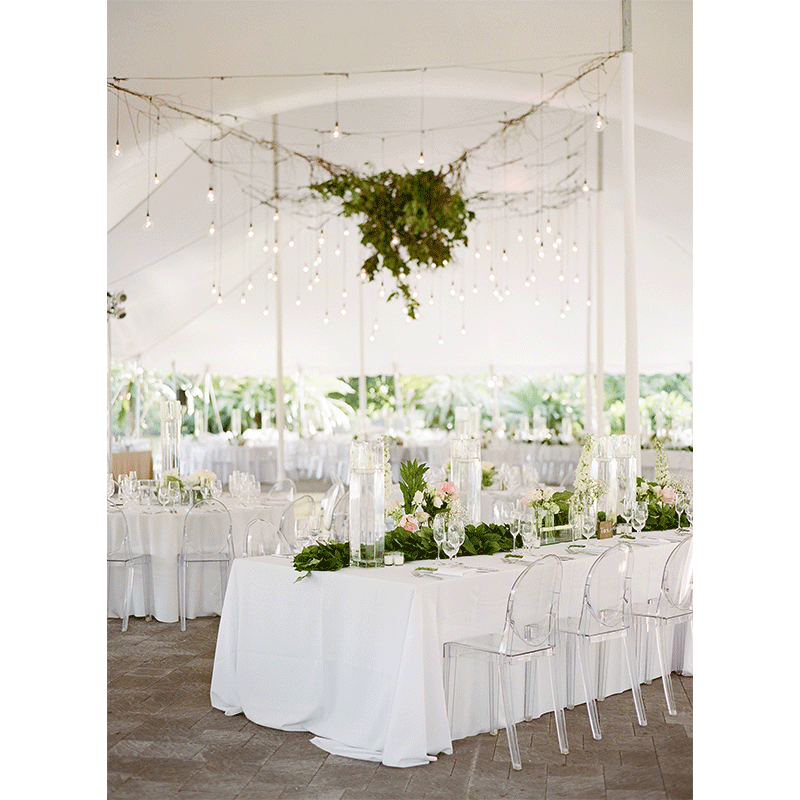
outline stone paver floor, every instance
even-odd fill
[[[183,633],[179,625],[132,619],[127,633],[120,632],[120,620],[108,620],[108,798],[151,798],[155,800],[267,800],[274,797],[301,800],[367,800],[447,798],[490,800],[497,798],[529,798],[533,800],[682,800],[692,797],[692,678],[673,675],[678,716],[667,716],[660,679],[642,687],[649,723],[644,729],[636,725],[630,692],[610,697],[599,704],[604,739],[593,741],[584,705],[566,712],[570,749],[568,756],[559,754],[551,715],[517,725],[524,770],[512,770],[504,730],[494,737],[487,733],[455,742],[453,755],[442,755],[429,766],[401,769],[329,755],[310,743],[309,733],[279,731],[258,726],[241,715],[228,717],[210,706],[209,691],[219,617],[191,619]]]

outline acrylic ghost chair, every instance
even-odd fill
[[[693,537],[689,536],[678,544],[667,558],[658,595],[632,607],[633,618],[638,628],[641,651],[639,661],[645,683],[650,683],[649,674],[649,632],[654,631],[665,698],[669,715],[677,714],[671,679],[672,639],[667,634],[667,628],[686,621],[691,626],[693,615]]]
[[[282,502],[289,503],[294,500],[296,492],[296,487],[294,482],[288,477],[278,481],[271,486],[266,495],[266,499],[271,502]]]
[[[332,515],[330,530],[330,538],[336,541],[345,543],[349,541],[349,491],[346,491],[337,502]]]
[[[291,555],[291,547],[273,522],[262,517],[256,517],[248,522],[245,531],[245,546],[244,557],[251,557],[269,555]]]
[[[567,697],[567,708],[574,708],[575,672],[574,668],[576,652],[593,738],[600,740],[602,735],[595,699],[604,697],[605,663],[605,644],[612,639],[621,639],[638,722],[642,727],[647,725],[646,715],[637,678],[634,671],[635,658],[631,630],[630,584],[633,565],[633,554],[630,545],[622,543],[611,547],[596,558],[589,571],[585,584],[579,617],[561,618],[560,628],[567,641],[566,657]],[[600,651],[599,666],[594,676],[595,681],[590,681],[590,645],[596,645]]]
[[[516,729],[511,676],[511,666],[516,663],[526,663],[524,700],[525,718],[532,718],[532,659],[546,656],[550,674],[551,693],[560,753],[568,754],[568,746],[563,697],[559,684],[559,670],[553,668],[558,649],[558,617],[562,567],[560,559],[553,554],[538,559],[527,567],[517,578],[509,593],[503,632],[444,643],[445,676],[448,716],[452,724],[455,703],[456,669],[459,658],[467,656],[486,659],[489,670],[489,719],[491,732],[495,733],[498,727],[496,698],[498,676],[505,719],[507,736],[513,769],[520,770],[522,766]]]
[[[125,588],[122,615],[122,632],[127,632],[131,612],[133,588],[136,567],[141,567],[145,609],[145,618],[148,622],[152,617],[153,598],[152,593],[153,580],[150,554],[134,554],[131,546],[128,522],[123,510],[109,503],[107,507],[107,541],[108,593],[110,602],[111,573],[112,566],[123,566],[125,570]]]
[[[330,531],[335,508],[338,501],[346,491],[344,485],[336,475],[332,474],[333,481],[331,486],[322,498],[320,504],[322,514],[321,525],[323,533],[328,534]]]
[[[302,495],[291,502],[284,510],[280,520],[279,531],[294,554],[298,553],[309,541],[309,532],[310,518],[315,512],[316,505],[311,495]]]
[[[221,597],[220,612],[224,601],[229,572],[235,557],[232,535],[232,525],[230,513],[225,505],[221,501],[209,498],[200,500],[189,509],[184,521],[182,545],[177,558],[179,597],[179,613],[182,632],[186,630],[187,604],[187,568],[190,563],[201,564],[218,564],[220,572],[220,593]]]

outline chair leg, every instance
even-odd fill
[[[154,615],[153,587],[152,574],[152,565],[150,557],[147,556],[142,563],[145,609],[145,617],[146,621],[150,621]]]
[[[488,658],[488,681],[489,703],[489,724],[490,734],[494,736],[498,734],[499,725],[498,720],[497,697],[498,690],[497,681],[498,667],[494,656]]]
[[[667,707],[669,715],[675,716],[677,713],[672,684],[671,679],[671,648],[667,644],[667,637],[668,633],[665,625],[657,625],[655,631],[656,642],[664,692]]]
[[[178,565],[179,599],[179,612],[181,631],[186,631],[186,561],[182,562],[179,558]]]
[[[228,562],[220,562],[219,566],[220,570],[220,595],[221,599],[220,612],[220,616],[221,616],[224,605],[225,596],[229,571],[229,566]]]
[[[598,644],[598,653],[597,657],[598,661],[597,676],[597,684],[596,699],[602,702],[606,697],[606,681],[608,670],[608,661],[607,642],[601,639]]]
[[[455,683],[457,663],[457,653],[454,653],[451,647],[446,643],[444,653],[445,669],[444,680],[446,705],[448,721],[451,738],[452,738],[452,723],[454,712],[455,688]]]
[[[647,726],[647,720],[639,683],[635,680],[633,643],[629,635],[623,636],[625,660],[631,685],[636,712],[639,725],[643,726]]]
[[[577,636],[576,646],[578,657],[578,662],[582,683],[586,698],[586,705],[593,737],[594,739],[598,740],[602,738],[602,734],[595,699],[589,689],[590,685],[588,669],[589,665],[589,659],[588,646],[583,637]]]
[[[536,689],[536,658],[529,658],[525,663],[525,675],[524,718],[527,722],[533,719],[535,691]]]
[[[551,694],[554,710],[554,714],[560,752],[565,755],[569,752],[566,726],[562,695],[558,678],[558,671],[554,669],[554,660],[555,656],[551,655],[547,657],[549,670],[551,689]]]
[[[499,660],[500,682],[507,736],[513,769],[518,770],[522,769],[521,759],[516,731],[511,681],[510,666],[509,660],[504,658]]]
[[[125,580],[125,589],[123,615],[122,632],[127,632],[132,599],[134,576],[134,565],[126,561],[125,566],[126,577]]]
[[[566,707],[571,710],[574,708],[575,680],[575,672],[576,646],[575,637],[567,635],[565,647],[565,671],[566,693]]]

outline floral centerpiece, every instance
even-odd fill
[[[209,487],[216,481],[217,477],[214,472],[206,470],[198,469],[185,480],[189,487],[198,487],[207,486]]]
[[[183,490],[185,487],[184,481],[180,474],[178,469],[171,469],[163,472],[159,481],[158,486],[159,488],[166,486],[170,483],[176,483],[179,489]]]
[[[576,475],[574,483],[574,490],[570,499],[570,504],[586,506],[595,503],[607,490],[607,486],[604,481],[591,476],[591,460],[595,437],[590,434],[587,438],[582,450],[578,465],[576,469]]]
[[[400,489],[402,496],[402,502],[396,498],[390,499],[387,504],[387,514],[399,527],[411,532],[419,531],[422,526],[431,527],[436,516],[440,514],[450,514],[459,496],[458,490],[454,483],[449,480],[437,485],[427,483],[424,477],[428,469],[427,464],[418,464],[416,460],[403,462],[400,469]]]
[[[686,479],[673,477],[670,473],[661,440],[655,438],[654,445],[656,453],[655,481],[648,481],[642,477],[637,478],[637,502],[647,502],[648,508],[648,516],[644,530],[667,530],[679,527],[678,513],[675,507],[679,494],[687,494],[690,490]]]
[[[496,468],[494,464],[483,460],[481,463],[482,478],[482,482],[481,484],[482,488],[488,488],[494,483],[496,472]]]

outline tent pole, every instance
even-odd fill
[[[404,412],[402,398],[402,393],[400,385],[400,376],[397,364],[393,363],[394,388],[395,396],[396,414],[400,418]]]
[[[208,433],[209,411],[209,392],[208,388],[209,372],[209,368],[206,366],[204,377],[204,390],[203,395],[204,399],[203,420],[204,429],[202,431],[203,434]]]
[[[359,399],[359,438],[364,438],[366,431],[366,386],[365,363],[364,309],[364,281],[359,277],[359,331],[360,353]]]
[[[634,137],[635,133],[633,106],[634,99],[631,0],[622,0],[622,33],[623,45],[621,57],[621,92],[622,150],[625,274],[625,433],[636,438],[637,469],[641,475],[641,461],[639,447],[640,426],[637,310],[636,284],[635,171]]]
[[[135,365],[135,431],[134,438],[140,438],[141,422],[141,379],[142,381],[140,361],[141,357],[140,355],[136,360]]]
[[[107,471],[110,475],[113,471],[113,460],[112,453],[113,431],[112,395],[111,374],[111,330],[110,315],[107,314],[107,354],[108,358],[107,373],[107,396],[108,418],[108,430]]]
[[[595,224],[596,230],[595,253],[596,288],[595,304],[597,308],[596,317],[596,370],[595,391],[596,413],[596,429],[599,436],[605,435],[604,395],[604,293],[602,215],[603,181],[603,137],[604,133],[601,129],[597,134],[597,186],[595,212]]]
[[[280,267],[281,255],[280,246],[275,255],[276,293],[277,353],[276,357],[277,373],[276,400],[276,424],[278,436],[278,454],[277,474],[278,480],[282,480],[286,477],[284,451],[284,433],[285,419],[284,396],[283,353],[282,287],[282,279]],[[277,213],[279,194],[279,161],[277,145],[278,136],[277,115],[273,115],[272,119],[273,149],[273,175],[275,208]],[[275,220],[275,241],[279,243],[279,221]]]
[[[592,339],[592,314],[591,306],[587,305],[586,310],[587,314],[586,321],[586,354],[585,377],[585,402],[584,430],[587,435],[595,433],[592,379],[592,355],[591,351]],[[587,272],[587,298],[591,298],[591,266],[592,252],[591,245],[587,248],[589,261]],[[587,231],[591,239],[591,198],[587,197]]]
[[[216,398],[213,388],[212,380],[209,371],[206,374],[206,390],[207,394],[210,398],[215,415],[215,417],[219,433],[223,433],[223,428]]]

